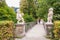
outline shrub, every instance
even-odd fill
[[[13,23],[12,21],[0,21],[0,40],[11,40],[13,39]],[[12,38],[12,39],[11,39],[11,38]]]
[[[4,0],[1,0],[0,5],[0,21],[5,20],[11,20],[16,23],[16,15],[14,9],[10,7],[8,7]]]
[[[0,21],[5,20],[13,20],[11,21],[16,22],[16,15],[13,9],[8,7],[3,7],[5,8],[0,8]]]
[[[25,22],[31,22],[35,20],[31,15],[25,14],[24,16]]]
[[[54,32],[55,39],[59,39],[58,40],[60,39],[60,21],[55,21],[54,24],[54,28],[53,32]]]

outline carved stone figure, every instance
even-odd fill
[[[25,14],[21,13],[19,9],[17,9],[17,13],[16,17],[17,21],[18,24],[23,23],[24,23],[23,15]]]
[[[48,18],[47,19],[48,21],[46,22],[52,23],[53,15],[53,8],[49,8]]]

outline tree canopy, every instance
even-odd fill
[[[60,0],[38,0],[39,5],[38,3],[39,6],[38,10],[37,13],[38,11],[38,16],[40,16],[40,18],[46,19],[47,17],[48,9],[51,7],[53,7],[54,11],[54,16],[53,20],[60,20]]]
[[[15,22],[16,22],[16,15],[13,9],[7,6],[5,2],[6,1],[1,1],[0,4],[1,2],[0,7],[0,21],[5,20],[11,20]]]
[[[32,15],[35,19],[36,17],[36,6],[34,2],[34,0],[21,0],[20,6],[20,10],[25,14]]]
[[[31,15],[36,18],[36,17],[40,17],[40,18],[45,20],[46,21],[48,14],[48,9],[52,7],[54,10],[54,16],[53,20],[60,20],[60,0],[21,0],[21,6],[20,7],[21,11],[25,13],[26,14]]]

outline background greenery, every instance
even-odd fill
[[[21,0],[20,7],[21,12],[23,12],[23,13],[28,15],[29,17],[30,14],[31,17],[32,18],[28,17],[30,18],[28,21],[32,22],[30,20],[34,21],[31,19],[31,18],[35,19],[34,20],[40,17],[40,18],[45,20],[46,22],[47,18],[48,10],[50,7],[53,7],[54,11],[54,16],[53,20],[60,20],[60,0]],[[0,20],[11,20],[15,22],[16,22],[16,15],[13,9],[7,6],[4,0],[0,2]],[[28,18],[24,16],[25,17],[24,20],[25,18],[25,22]]]
[[[16,15],[13,9],[7,6],[5,2],[6,1],[1,1],[0,4],[0,21],[5,20],[11,20],[15,22],[16,22]]]
[[[54,8],[54,19],[52,20],[60,20],[60,0],[21,0],[20,7],[21,12],[23,12],[23,13],[28,15],[29,16],[30,14],[33,19],[37,19],[39,16],[42,20],[43,18],[46,22],[47,18],[48,10],[51,6],[52,7]],[[16,15],[13,9],[11,8],[6,5],[5,1],[1,1],[3,2],[0,2],[0,20],[12,20],[12,21],[16,22]],[[28,21],[31,20],[30,18]],[[27,19],[25,21],[28,19],[25,17]]]
[[[21,4],[20,9],[24,14],[32,15],[32,18],[36,18],[35,19],[39,17],[42,19],[44,19],[46,22],[47,18],[48,10],[51,6],[54,10],[54,19],[52,20],[60,20],[60,0],[21,0],[21,2],[20,6]]]
[[[29,22],[32,22],[36,18],[38,17],[36,16],[36,10],[37,8],[35,3],[34,0],[21,0],[21,3],[20,3],[20,9],[26,15],[24,16],[25,21],[29,21]],[[26,16],[27,15],[27,16]],[[25,16],[26,16],[26,17]],[[26,18],[26,19],[25,19]]]
[[[24,17],[25,22],[34,22],[35,20],[32,16],[32,15],[25,14]]]

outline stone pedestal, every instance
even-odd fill
[[[45,23],[47,35],[51,35],[52,33],[51,32],[53,25],[53,23]]]
[[[15,37],[21,37],[25,36],[25,24],[16,24],[15,27],[16,25],[15,32]]]

